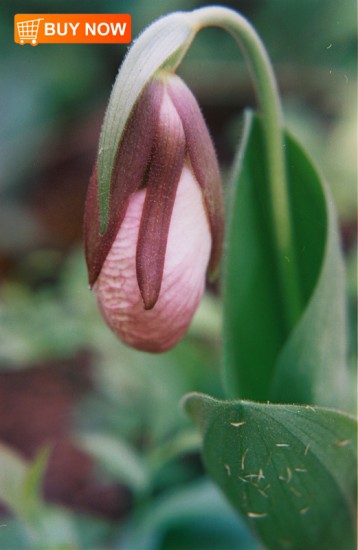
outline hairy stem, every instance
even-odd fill
[[[293,327],[301,311],[301,296],[294,250],[294,239],[288,187],[286,177],[285,156],[283,140],[281,104],[273,69],[265,48],[261,40],[252,26],[244,17],[232,10],[218,6],[197,9],[191,13],[192,19],[198,30],[205,27],[212,26],[221,27],[230,33],[241,48],[253,78],[259,106],[263,119],[265,138],[266,157],[269,173],[269,183],[270,207],[273,236],[275,243],[277,273],[282,296],[283,314],[285,324],[288,331]]]

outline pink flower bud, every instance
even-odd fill
[[[220,258],[223,229],[221,183],[214,149],[204,121],[195,99],[187,87],[178,77],[171,75],[152,80],[145,88],[133,110],[120,142],[112,175],[108,223],[105,233],[101,236],[100,231],[97,173],[95,168],[88,191],[85,215],[85,245],[90,284],[96,293],[101,311],[110,328],[126,343],[144,351],[157,352],[165,351],[177,343],[187,329],[204,291],[207,266],[215,272]]]

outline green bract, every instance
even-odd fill
[[[133,45],[120,69],[110,97],[100,137],[98,155],[98,171],[101,221],[101,234],[105,231],[107,220],[109,204],[109,195],[112,178],[113,165],[120,140],[127,121],[135,104],[148,81],[163,66],[173,70],[189,46],[194,35],[193,28],[189,14],[183,13],[173,13],[155,22],[143,32]]]

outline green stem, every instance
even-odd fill
[[[277,269],[281,291],[283,296],[284,320],[288,331],[293,327],[301,311],[301,296],[294,250],[294,240],[288,188],[286,178],[285,156],[283,140],[282,115],[280,100],[273,69],[265,48],[261,40],[254,29],[246,19],[235,11],[219,6],[196,9],[191,15],[198,29],[209,26],[219,26],[229,32],[234,38],[242,50],[251,72],[254,82],[259,105],[263,118],[266,151],[269,175],[270,191],[270,207],[275,244]]]

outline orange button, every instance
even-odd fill
[[[43,43],[66,43],[70,44],[79,43],[90,43],[94,44],[105,43],[131,43],[131,14],[16,14],[14,18],[14,38],[15,42],[22,45],[27,44],[35,45]]]

